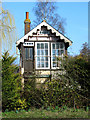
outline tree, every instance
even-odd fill
[[[13,16],[10,14],[8,10],[5,10],[3,9],[1,4],[2,4],[0,1],[0,19],[1,17],[0,22],[0,87],[2,84],[1,85],[2,78],[1,74],[3,73],[1,73],[2,67],[2,59],[1,61],[2,55],[2,50],[5,51],[3,50],[11,49],[13,46],[13,42],[15,42],[15,39],[16,41],[14,34],[15,36],[14,32],[15,34],[15,25]],[[0,90],[0,96],[2,96],[1,89]],[[0,102],[1,104],[1,100],[0,98]],[[3,85],[5,84],[4,82]]]
[[[65,32],[64,23],[65,25],[65,19],[64,19],[56,13],[55,13],[57,6],[56,8],[55,2],[52,2],[48,0],[42,1],[43,0],[38,0],[38,1],[35,6],[33,10],[34,10],[36,18],[36,21],[33,22],[37,24],[36,25],[43,21],[43,20],[47,20],[45,21],[47,22],[56,29],[60,32],[64,34]]]
[[[81,103],[81,106],[86,106],[87,105],[89,100],[88,97],[89,99],[89,93],[90,95],[89,90],[90,85],[89,70],[89,66],[90,66],[86,60],[84,59],[83,58],[81,55],[77,56],[68,58],[64,58],[64,60],[62,62],[62,72],[65,72],[65,74],[57,74],[59,75],[61,80],[63,80],[63,86],[67,88],[67,89],[70,96],[70,92],[69,91],[71,91],[72,95],[73,95],[71,101],[73,98],[74,104],[74,108],[77,104],[78,105],[80,106]],[[64,93],[66,92],[65,90]],[[81,102],[80,100],[81,98]]]
[[[80,51],[81,56],[86,60],[88,61],[90,58],[90,49],[87,42],[86,42],[82,44],[82,49]]]
[[[4,111],[5,109],[12,110],[16,107],[17,107],[17,100],[20,99],[21,82],[20,76],[18,72],[17,74],[18,68],[18,66],[14,64],[14,62],[16,58],[17,57],[10,56],[8,52],[9,51],[5,52],[2,56],[2,110]]]
[[[1,6],[0,9],[0,15],[1,19],[0,20],[0,51],[2,47],[3,50],[7,50],[12,48],[13,46],[13,42],[14,44],[16,40],[15,29],[15,23],[14,18],[10,13],[8,10],[4,10]]]

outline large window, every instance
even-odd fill
[[[25,59],[28,60],[33,60],[33,56],[34,52],[33,54],[33,48],[27,48],[29,47],[25,48]]]
[[[60,43],[51,43],[51,67],[54,68],[58,68],[60,65],[60,60],[59,62],[58,57],[61,57],[65,52],[65,47],[63,42],[58,42]]]
[[[49,43],[47,42],[36,42],[36,46],[35,44],[36,48],[35,47],[36,51],[36,69],[49,69],[50,68],[50,64],[49,51]]]

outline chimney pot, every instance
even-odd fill
[[[31,22],[29,18],[29,12],[26,12],[26,18],[24,22],[25,26],[25,36],[30,30],[30,24]]]
[[[26,12],[26,19],[29,19],[29,12]]]

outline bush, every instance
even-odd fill
[[[16,101],[20,98],[21,84],[21,80],[19,72],[18,74],[17,72],[19,68],[18,66],[14,64],[14,62],[16,59],[16,57],[10,56],[8,52],[9,51],[5,52],[2,56],[2,109],[4,112],[7,108],[10,112],[10,110],[14,110],[14,109],[16,106],[15,102],[16,104]]]

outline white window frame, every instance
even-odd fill
[[[35,42],[35,65],[36,69],[50,69],[50,53],[49,42]],[[38,58],[37,51],[37,43],[41,43],[39,44],[44,43],[48,43],[48,67],[46,67],[40,68],[42,67],[38,68],[37,65],[37,56]],[[41,57],[42,57],[42,55],[38,55]],[[45,57],[45,56],[44,55],[44,57]]]
[[[57,57],[62,57],[62,59],[64,54],[65,54],[65,45],[63,42],[53,42],[51,44],[51,69],[59,69],[61,67],[53,67],[53,62],[52,57],[53,59],[53,54],[52,50],[54,50],[52,48],[52,44],[55,43],[53,44],[60,43],[58,44],[63,43],[63,49],[60,48],[60,50],[64,50],[64,53],[62,55],[61,55]],[[56,56],[57,56],[57,55],[56,54]],[[60,62],[60,64],[61,64],[61,63]]]
[[[25,42],[24,41],[23,46],[34,46],[34,42]]]

